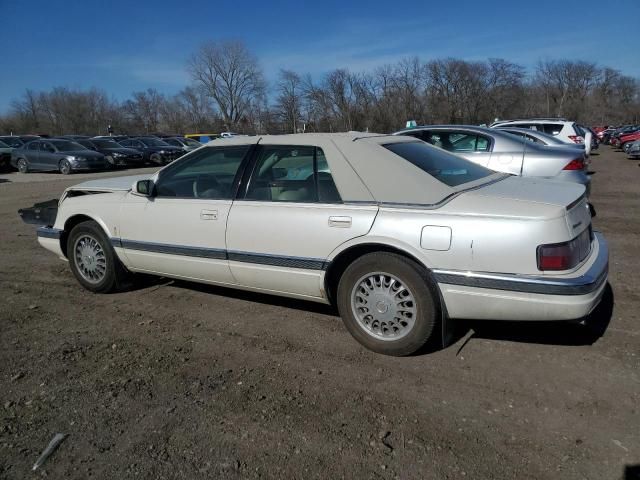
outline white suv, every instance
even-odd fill
[[[585,145],[585,139],[583,131],[575,122],[569,121],[563,118],[534,118],[530,119],[504,120],[495,122],[489,127],[498,128],[508,126],[530,129],[543,132],[547,134],[552,135],[567,143],[572,143],[584,145],[588,155],[590,150],[590,145]]]

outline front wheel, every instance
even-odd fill
[[[28,162],[24,159],[22,158],[17,161],[17,168],[20,174],[21,173],[28,173],[29,171],[29,167]]]
[[[67,175],[71,173],[72,169],[71,165],[69,161],[65,159],[64,159],[59,162],[59,170],[61,174]]]
[[[380,252],[364,255],[347,267],[339,282],[337,296],[338,309],[347,329],[362,345],[375,352],[387,355],[400,356],[410,355],[425,345],[433,336],[440,309],[436,288],[425,269],[406,257],[391,253]]]
[[[75,226],[71,231],[67,240],[67,255],[72,273],[83,287],[93,292],[100,293],[106,293],[120,289],[126,282],[127,272],[117,257],[107,237],[101,227],[95,221],[86,221]]]
[[[150,161],[155,164],[158,165],[163,165],[164,162],[163,162],[162,158],[159,154],[155,154],[155,153],[150,156]]]

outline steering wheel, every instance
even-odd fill
[[[209,190],[215,189],[219,192],[221,191],[221,185],[215,177],[208,175],[199,175],[194,179],[193,184],[193,194],[195,198],[207,198],[207,196],[203,197],[203,193]]]

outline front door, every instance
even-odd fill
[[[130,267],[134,270],[223,284],[234,283],[228,264],[226,254],[225,233],[228,216],[237,187],[243,161],[250,147],[246,146],[206,147],[161,171],[156,182],[154,197],[145,197],[130,193],[122,206],[119,234],[115,244],[123,248]]]
[[[262,145],[257,148],[255,164],[247,188],[232,205],[227,228],[227,244],[230,267],[237,282],[242,285],[272,292],[282,292],[307,297],[322,298],[322,280],[327,258],[332,251],[346,241],[365,234],[370,230],[378,209],[375,205],[344,205],[332,177],[328,162],[321,148],[313,146]]]

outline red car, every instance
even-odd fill
[[[632,141],[640,140],[640,130],[636,130],[638,131],[628,133],[620,136],[619,140],[619,144],[615,146],[621,149],[624,149],[624,145],[629,142],[634,142]]]
[[[608,128],[608,126],[596,126],[592,127],[592,130],[597,137],[601,140],[604,134],[605,130],[609,129]]]

